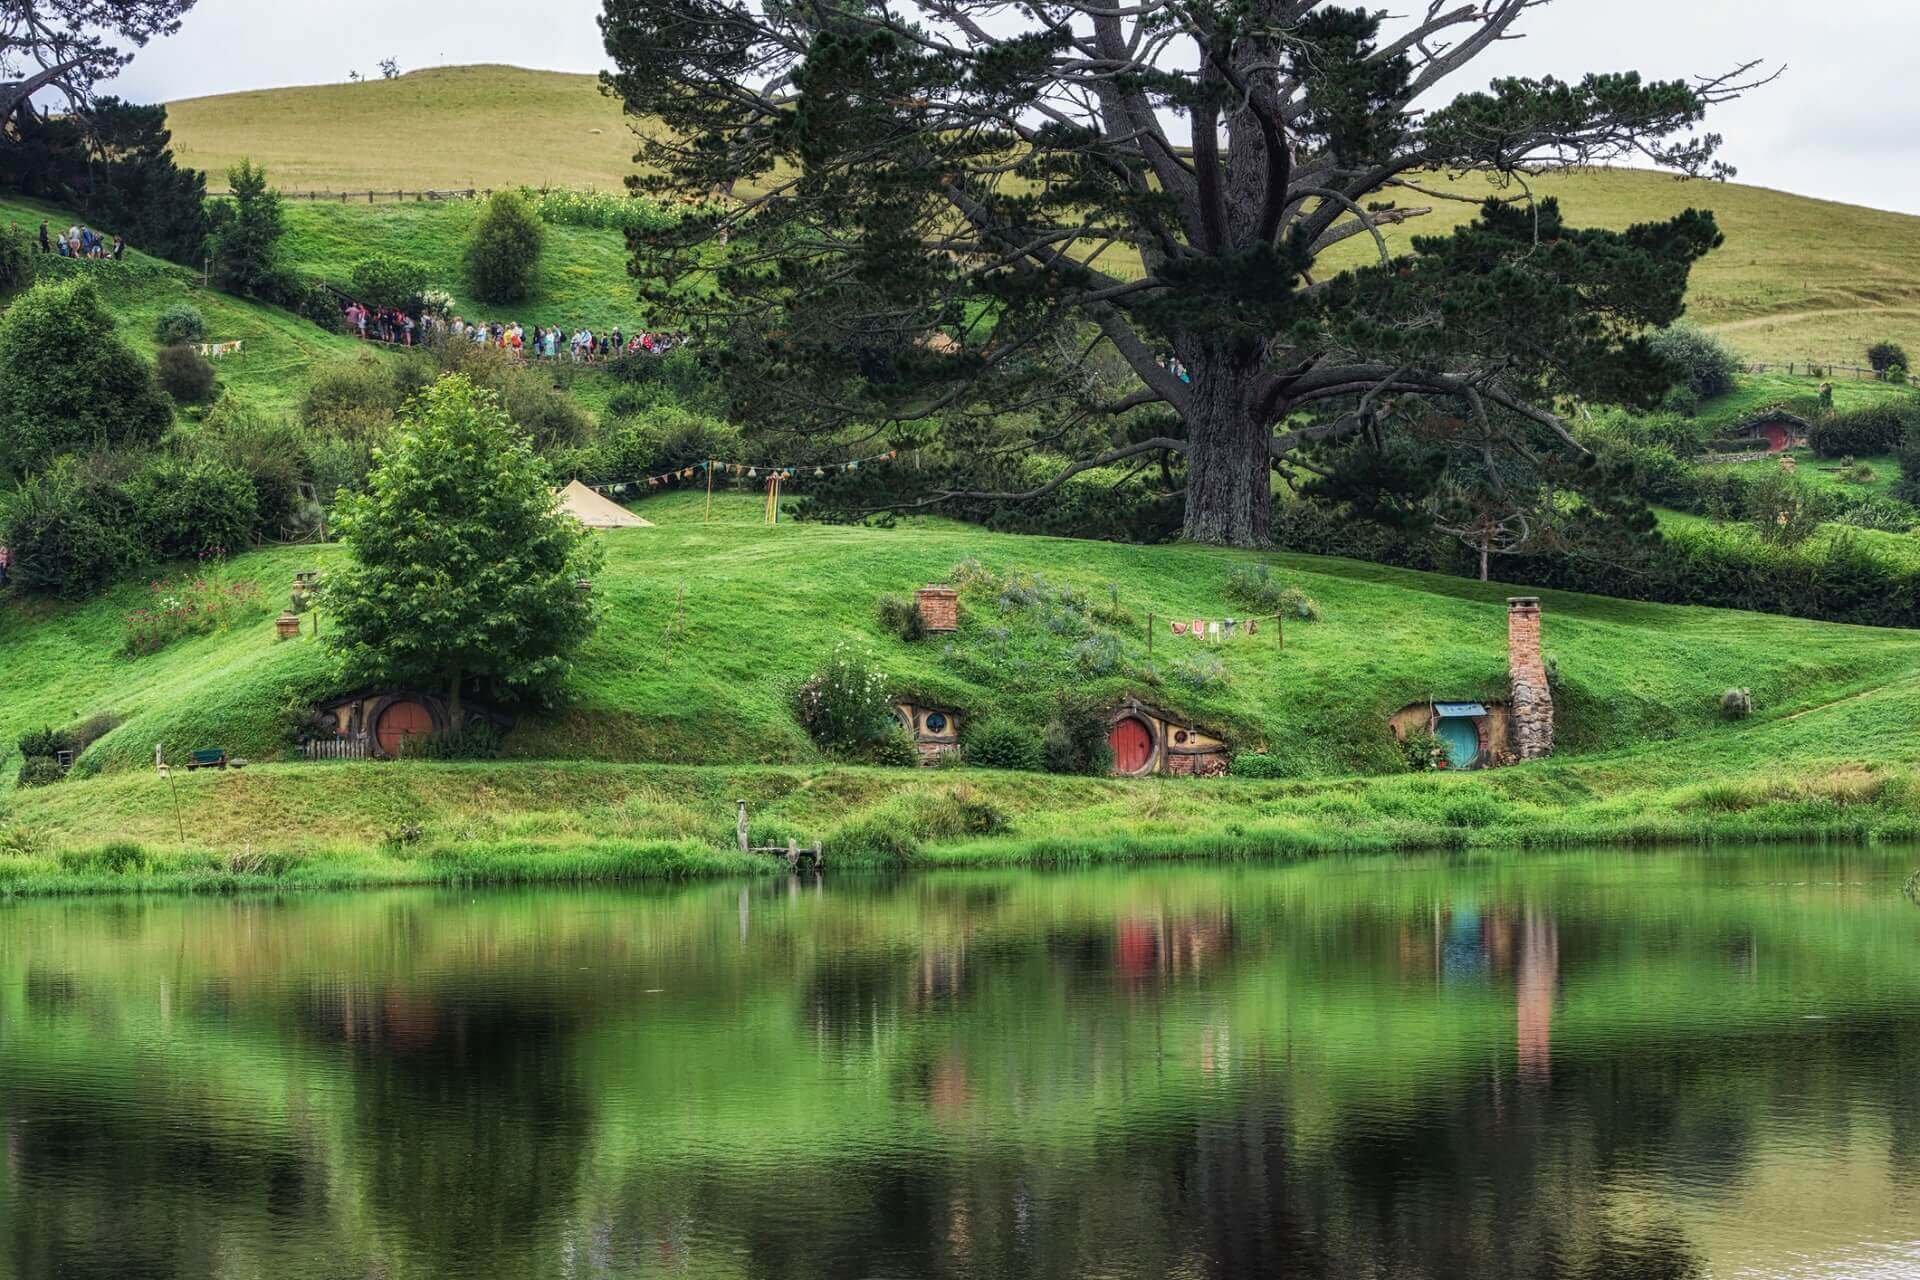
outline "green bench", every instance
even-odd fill
[[[215,768],[224,769],[228,767],[228,755],[224,749],[205,749],[192,752],[188,765],[189,771],[207,768]]]

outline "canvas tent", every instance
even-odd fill
[[[653,527],[652,522],[637,516],[574,479],[559,494],[561,508],[588,528],[602,529]]]

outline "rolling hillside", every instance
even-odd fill
[[[271,90],[184,101],[169,106],[180,158],[218,175],[244,155],[265,164],[284,189],[451,188],[544,185],[618,190],[631,165],[633,138],[617,103],[601,95],[595,77],[480,65],[416,72],[391,81]],[[1729,243],[1696,272],[1691,307],[1694,320],[1722,332],[1752,360],[1856,362],[1868,343],[1887,336],[1920,348],[1920,219],[1741,185],[1678,181],[1667,175],[1623,169],[1537,180],[1536,194],[1559,197],[1575,223],[1619,227],[1697,206],[1716,212]],[[1472,213],[1472,206],[1405,192],[1401,205],[1434,207],[1433,215],[1387,232],[1390,241],[1439,232]],[[1487,188],[1476,179],[1454,189],[1478,197]],[[1347,249],[1356,259],[1368,250],[1355,243]]]

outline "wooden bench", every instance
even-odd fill
[[[223,749],[205,749],[192,752],[188,765],[189,771],[210,768],[226,769],[228,765],[228,753]]]

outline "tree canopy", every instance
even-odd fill
[[[390,443],[379,451],[365,492],[343,498],[335,511],[336,524],[352,554],[352,566],[330,577],[325,594],[333,620],[333,642],[349,681],[447,689],[456,729],[463,695],[470,683],[515,702],[549,702],[556,696],[572,655],[592,632],[598,612],[577,584],[597,567],[598,551],[583,528],[560,510],[538,459],[493,395],[461,375],[449,375],[415,397]]]
[[[641,122],[636,190],[706,200],[671,229],[634,233],[655,302],[729,352],[749,407],[780,428],[837,440],[937,420],[952,453],[1038,446],[1072,458],[1033,498],[1085,467],[1161,463],[1185,500],[1184,535],[1201,541],[1256,545],[1268,539],[1273,482],[1347,468],[1355,449],[1384,454],[1392,436],[1450,423],[1449,447],[1493,454],[1582,453],[1555,409],[1577,398],[1650,405],[1671,381],[1644,335],[1681,315],[1690,266],[1721,241],[1711,214],[1697,211],[1619,232],[1576,229],[1553,201],[1530,198],[1528,176],[1568,166],[1632,159],[1692,175],[1723,175],[1716,136],[1698,130],[1709,107],[1745,89],[1748,66],[1703,82],[1650,82],[1635,73],[1506,78],[1443,98],[1540,0],[1420,5],[1411,19],[1311,0],[1150,0],[1118,7],[1086,0],[1012,7],[995,0],[767,0],[607,0],[601,26],[617,70],[607,80]],[[1382,231],[1463,196],[1431,175],[1484,174],[1493,181],[1471,224],[1392,253]],[[1016,410],[1036,428],[1011,445],[978,426]],[[1343,269],[1325,255],[1351,241],[1370,248],[1370,265]],[[924,501],[1009,496],[947,488]]]
[[[91,282],[72,280],[43,282],[19,297],[0,318],[0,473],[31,471],[62,452],[126,447],[156,441],[172,422],[171,407],[156,383],[152,369],[116,331],[114,322]]]
[[[0,125],[23,108],[33,93],[49,88],[64,96],[69,111],[82,110],[90,103],[95,84],[116,74],[150,38],[173,34],[196,0],[0,0]]]

